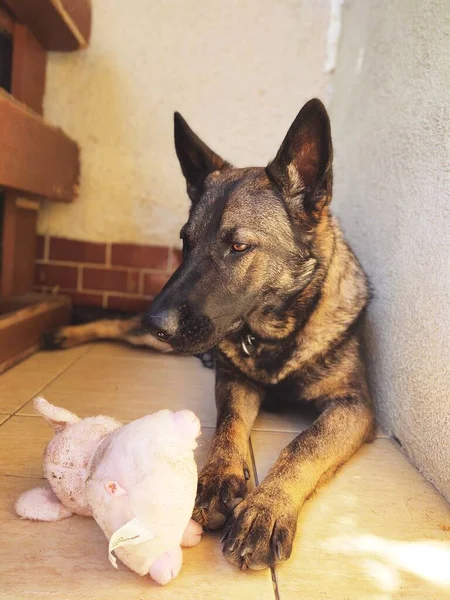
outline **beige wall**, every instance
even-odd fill
[[[93,0],[93,42],[86,52],[67,55],[54,54],[49,58],[45,104],[45,117],[79,141],[82,151],[82,172],[80,198],[72,206],[45,204],[40,216],[38,232],[87,240],[169,244],[178,243],[179,230],[187,213],[188,203],[173,146],[173,110],[179,110],[207,141],[228,159],[240,166],[266,163],[275,153],[290,124],[305,101],[316,95],[326,100],[329,76],[324,73],[330,0],[167,0],[158,2],[147,0]]]
[[[450,499],[450,240],[449,115],[450,57],[449,4],[447,0],[399,0],[395,2],[355,1],[344,3],[341,38],[333,87],[331,110],[335,150],[335,186],[334,205],[350,241],[371,278],[375,295],[368,317],[368,342],[373,388],[382,424],[399,439],[409,455],[428,478]]]

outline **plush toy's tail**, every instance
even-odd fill
[[[52,405],[42,397],[36,397],[33,402],[34,410],[48,422],[56,432],[62,431],[68,424],[72,424],[78,422],[80,418],[66,409]]]
[[[70,517],[73,513],[61,503],[53,492],[47,488],[42,487],[29,490],[21,494],[15,504],[15,510],[20,517],[32,520],[45,521],[58,521]]]

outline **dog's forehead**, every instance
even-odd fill
[[[191,213],[190,226],[193,230],[198,229],[213,228],[216,232],[220,229],[232,229],[244,225],[248,227],[257,227],[262,221],[264,215],[270,214],[279,203],[264,169],[255,167],[246,169],[229,169],[212,173],[207,180],[204,194],[198,204],[194,206]]]

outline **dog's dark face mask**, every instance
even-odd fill
[[[178,352],[191,354],[204,352],[215,345],[228,334],[238,330],[256,309],[276,307],[281,301],[298,294],[313,277],[316,264],[311,248],[318,217],[331,197],[331,142],[328,117],[322,104],[314,99],[304,107],[291,127],[274,161],[266,168],[236,169],[208,148],[195,134],[179,114],[175,114],[175,146],[192,203],[189,218],[180,234],[183,241],[183,262],[154,301],[143,322],[158,337],[167,342]]]

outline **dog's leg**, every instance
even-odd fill
[[[125,341],[134,345],[145,346],[164,352],[171,352],[171,347],[149,334],[147,330],[141,326],[142,315],[131,318],[117,319],[104,319],[81,325],[68,326],[57,329],[56,331],[45,333],[42,338],[42,345],[43,349],[51,349],[68,348],[92,341],[101,340],[116,340]]]
[[[333,474],[364,442],[370,440],[373,432],[373,411],[367,403],[354,397],[328,399],[325,409],[311,427],[300,434],[285,448],[263,482],[237,506],[226,528],[224,554],[231,562],[242,569],[262,569],[287,559],[291,553],[300,508],[322,480]]]
[[[193,518],[209,529],[217,529],[223,525],[237,503],[241,501],[246,494],[246,483],[249,478],[249,468],[247,464],[248,441],[251,429],[260,407],[262,391],[243,379],[237,379],[236,374],[226,371],[218,364],[216,378],[216,401],[218,409],[217,427],[206,464],[199,476],[198,490]]]

